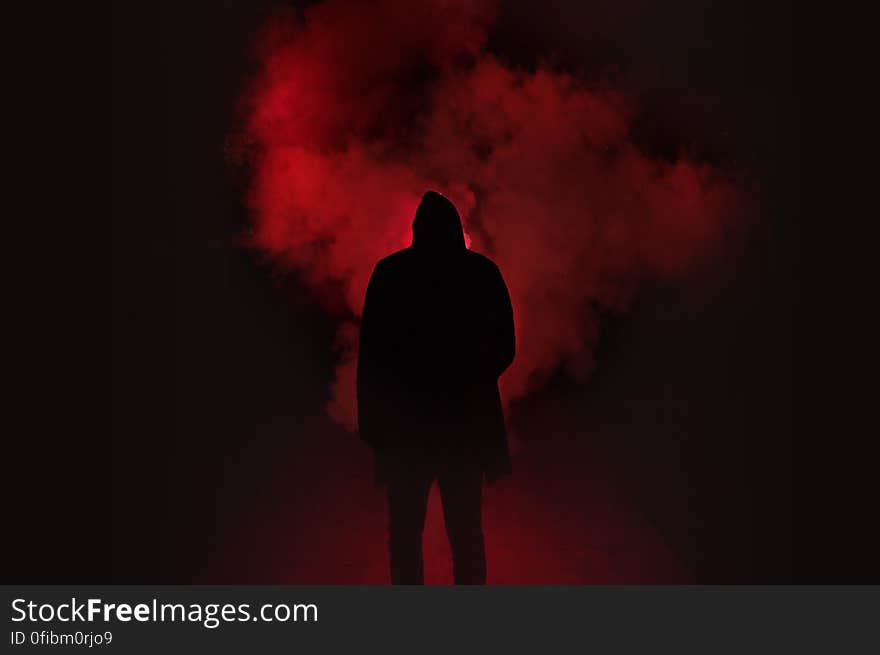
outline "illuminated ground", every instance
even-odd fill
[[[514,457],[515,475],[487,489],[485,501],[485,520],[490,584],[617,584],[693,582],[693,577],[648,520],[602,471],[605,465],[595,457],[585,463],[575,441],[555,442],[553,457],[547,448],[524,449]],[[312,584],[385,584],[388,578],[385,536],[386,518],[383,493],[371,486],[368,451],[354,440],[340,435],[327,440],[327,451],[296,468],[325,471],[321,479],[303,488],[294,477],[277,477],[265,487],[244,536],[223,548],[226,564],[239,572],[235,577],[257,582]],[[442,511],[435,485],[431,495],[424,542],[427,584],[451,583],[449,550],[443,529]],[[558,451],[567,442],[568,453]]]

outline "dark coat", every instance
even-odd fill
[[[358,407],[360,436],[381,455],[385,452],[451,446],[450,452],[463,453],[479,462],[490,482],[511,471],[502,407],[497,380],[512,362],[515,350],[513,314],[508,292],[498,267],[489,259],[466,248],[460,218],[453,204],[441,195],[429,191],[423,198],[414,220],[412,245],[381,260],[374,269],[366,295],[360,334],[358,369]]]

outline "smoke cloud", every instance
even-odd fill
[[[331,306],[345,308],[338,333],[339,362],[328,408],[331,417],[353,430],[356,425],[354,386],[358,319],[370,273],[377,259],[410,244],[412,219],[423,191],[433,188],[447,195],[460,209],[470,247],[496,260],[509,286],[514,307],[518,345],[517,359],[500,381],[506,405],[539,386],[561,365],[578,378],[591,373],[602,312],[625,312],[640,284],[649,279],[672,279],[687,274],[721,237],[735,193],[712,167],[681,157],[676,161],[655,160],[643,153],[631,138],[634,102],[606,86],[597,86],[544,64],[531,71],[508,67],[486,49],[486,38],[496,13],[492,4],[467,0],[435,0],[415,3],[402,0],[327,0],[302,14],[273,17],[258,43],[259,71],[245,92],[246,138],[251,145],[253,177],[248,200],[254,217],[254,244],[282,266],[293,268]]]

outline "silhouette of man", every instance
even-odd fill
[[[422,535],[430,486],[437,479],[453,558],[455,584],[485,584],[486,564],[482,525],[482,479],[493,482],[511,470],[498,383],[499,376],[513,361],[515,350],[513,314],[508,292],[499,269],[491,260],[466,248],[460,217],[454,205],[440,194],[429,190],[423,197],[414,217],[412,245],[377,262],[366,293],[360,336],[357,385],[360,436],[374,449],[377,485],[387,485],[391,578],[393,584],[423,584]]]

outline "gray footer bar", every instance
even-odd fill
[[[25,652],[38,648],[84,649],[91,652],[148,653],[289,653],[300,650],[309,653],[531,652],[536,653],[577,652],[749,653],[760,652],[880,652],[877,623],[880,606],[880,587],[809,587],[805,586],[727,587],[526,587],[518,586],[470,587],[218,586],[3,586],[6,624],[2,652]]]

